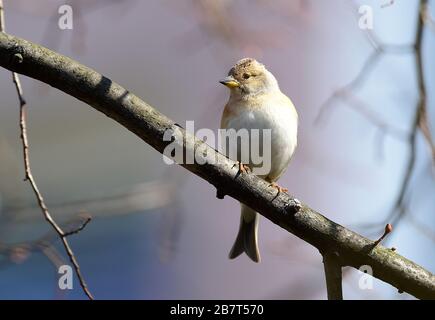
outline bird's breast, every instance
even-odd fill
[[[227,112],[227,119],[224,111],[222,122],[222,128],[239,130],[246,129],[249,134],[252,142],[252,135],[256,130],[261,133],[259,144],[260,152],[264,154],[264,151],[269,151],[265,148],[270,148],[270,171],[268,175],[260,175],[267,176],[272,180],[276,180],[284,171],[287,166],[296,147],[297,141],[297,114],[289,99],[274,101],[270,98],[269,101],[264,101],[264,103],[252,105],[248,103],[242,104],[227,105],[226,109],[229,108]],[[262,133],[266,129],[270,129],[270,141],[268,141]],[[240,156],[240,150],[237,151],[238,159],[233,159],[241,161]],[[238,143],[237,148],[243,147]]]

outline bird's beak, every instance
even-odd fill
[[[219,81],[222,84],[228,87],[228,88],[232,88],[239,87],[240,85],[240,84],[233,76],[229,76]]]

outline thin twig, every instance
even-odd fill
[[[353,109],[361,114],[380,130],[381,133],[386,133],[401,140],[405,140],[409,146],[406,163],[403,176],[397,196],[393,202],[392,209],[384,220],[380,223],[366,224],[363,228],[374,228],[378,229],[380,225],[391,223],[395,225],[407,214],[406,206],[407,196],[414,170],[417,154],[417,147],[418,131],[420,130],[424,137],[431,152],[432,163],[435,165],[435,147],[430,128],[427,116],[427,105],[426,88],[423,65],[422,48],[425,25],[428,25],[428,0],[420,0],[418,10],[416,34],[415,39],[412,45],[394,45],[382,43],[373,31],[368,28],[365,32],[366,36],[373,48],[373,52],[369,55],[355,78],[346,85],[334,92],[321,107],[315,121],[319,121],[324,115],[327,108],[331,108],[333,102],[339,99],[346,100],[349,102],[358,102],[354,99],[350,100],[346,98],[353,96],[351,93],[363,84],[379,59],[384,54],[411,54],[415,56],[416,66],[417,83],[419,96],[412,123],[408,134],[394,128],[378,118],[377,115],[369,111],[363,103],[358,103]],[[354,12],[358,12],[355,8],[355,4],[351,4]],[[350,103],[348,103],[349,108],[354,106]]]
[[[374,246],[376,246],[381,243],[384,238],[385,240],[385,238],[388,234],[392,232],[393,228],[391,224],[387,224],[385,228],[384,232],[380,238],[374,242]]]
[[[83,277],[78,262],[66,238],[71,234],[76,233],[83,229],[89,220],[80,228],[74,232],[65,233],[54,220],[49,212],[42,195],[33,176],[30,165],[29,150],[26,121],[26,103],[23,97],[23,94],[20,82],[17,74],[13,72],[13,79],[16,87],[20,102],[20,122],[21,136],[23,151],[25,174],[26,180],[28,180],[33,190],[39,206],[44,215],[44,217],[48,223],[52,226],[60,238],[67,254],[74,268],[84,293],[88,296],[89,299],[93,299],[93,297],[89,290]]]
[[[19,120],[23,153],[25,176],[25,180],[29,181],[29,182],[37,200],[39,206],[43,214],[45,219],[52,227],[56,232],[61,240],[67,254],[71,262],[72,263],[81,286],[85,294],[92,300],[93,298],[80,271],[80,267],[74,254],[66,238],[71,233],[64,233],[63,231],[55,221],[49,212],[42,195],[37,185],[32,173],[30,163],[28,138],[27,134],[26,113],[27,105],[24,97],[21,83],[18,74],[12,71],[12,79],[16,89],[19,101],[20,109],[20,116]],[[5,26],[4,13],[3,0],[0,0],[0,32],[5,32]],[[22,58],[18,53],[13,57],[18,59]],[[82,227],[78,232],[90,221],[87,221]]]
[[[408,160],[400,190],[390,215],[385,218],[384,222],[392,221],[390,222],[395,225],[407,214],[408,210],[405,210],[406,204],[406,196],[414,169],[417,155],[417,133],[420,128],[430,146],[431,142],[431,135],[429,131],[429,126],[427,122],[426,112],[427,104],[427,99],[425,79],[423,63],[422,48],[425,27],[422,14],[424,9],[427,6],[428,0],[420,0],[419,5],[415,43],[415,58],[417,82],[419,96],[409,139],[409,153]],[[431,146],[433,151],[433,146]]]
[[[67,237],[71,235],[76,234],[83,230],[92,219],[90,216],[85,219],[85,220],[79,227],[68,232],[66,232],[64,233],[64,237]]]
[[[46,234],[36,240],[20,243],[8,244],[0,243],[0,257],[6,257],[0,260],[0,267],[4,267],[9,265],[9,263],[13,263],[18,264],[22,263],[29,258],[32,253],[41,253],[47,258],[54,267],[56,276],[60,266],[66,263],[64,259],[52,243],[59,238],[53,230],[49,230]],[[75,225],[79,222],[82,226],[85,220],[89,219],[89,217],[84,218],[79,215],[69,222],[62,226],[68,229],[69,224]],[[65,292],[57,286],[55,287],[58,297],[63,297]],[[75,226],[72,229],[73,230],[77,230]]]
[[[430,11],[430,7],[427,3],[422,9],[422,17],[423,21],[427,27],[428,26],[434,33],[435,31],[435,20],[433,16],[431,15]]]
[[[423,64],[423,50],[422,46],[425,28],[423,27],[427,26],[427,15],[429,12],[428,0],[421,0],[419,10],[420,13],[417,31],[415,51],[416,51],[416,60],[418,77],[417,78],[420,96],[421,98],[419,107],[419,111],[418,126],[423,135],[424,136],[432,154],[432,160],[434,166],[435,164],[435,145],[432,136],[427,116],[427,102],[426,87],[424,69]]]
[[[323,258],[325,277],[326,278],[327,294],[328,300],[343,300],[342,285],[342,267],[338,258],[338,255],[334,252],[327,252],[323,254]]]

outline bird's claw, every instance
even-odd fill
[[[248,166],[239,161],[238,160],[236,165],[235,163],[233,167],[237,165],[238,165],[238,167],[239,173],[247,173],[251,172],[251,168]]]
[[[278,190],[278,194],[282,192],[285,193],[289,192],[288,191],[288,189],[286,188],[284,188],[280,186],[274,182],[273,182],[268,186],[270,186]]]

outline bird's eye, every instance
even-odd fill
[[[246,73],[244,73],[243,76],[244,79],[249,79],[251,75]]]

